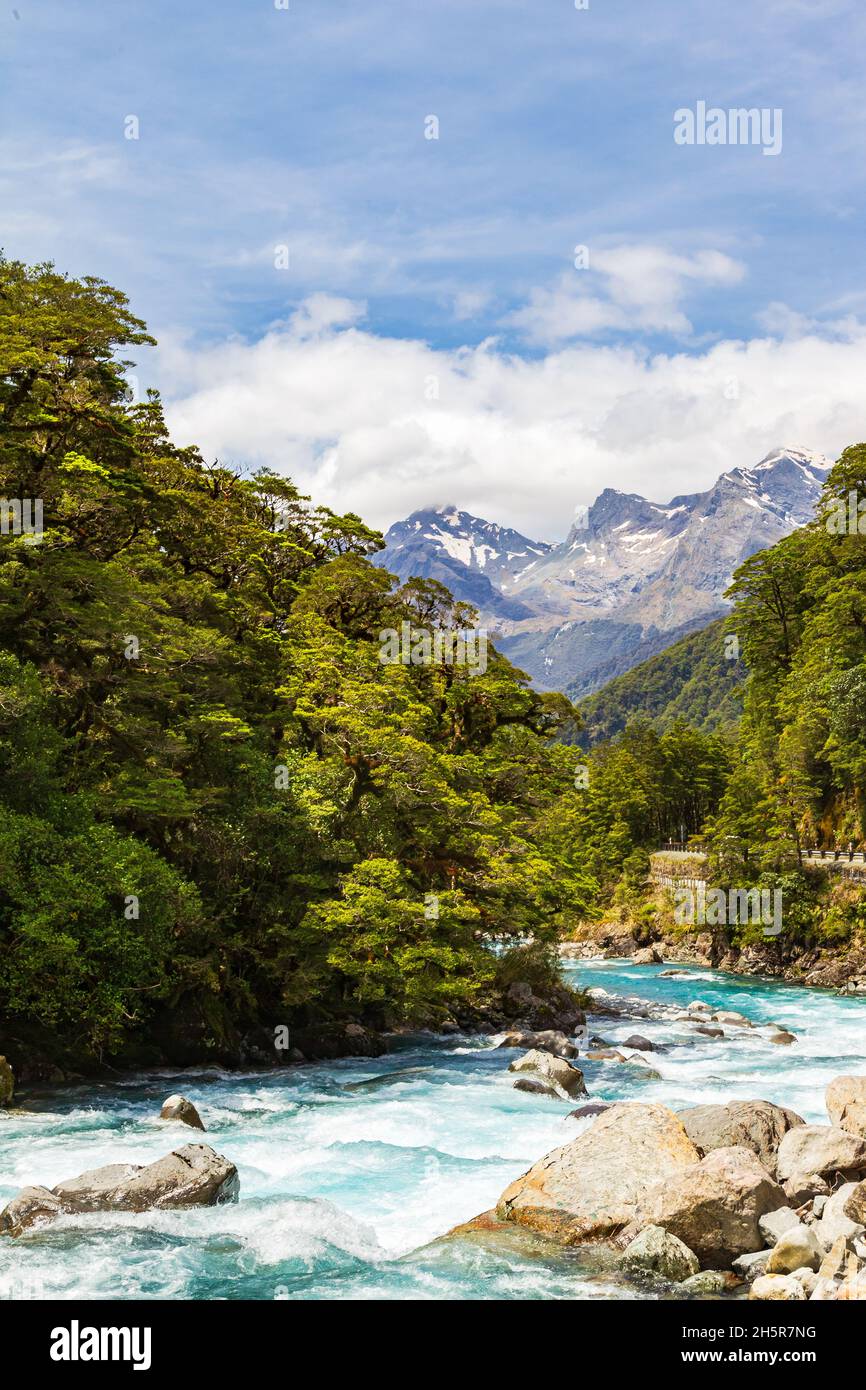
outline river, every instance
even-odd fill
[[[494,1048],[487,1037],[407,1038],[386,1058],[317,1063],[273,1073],[161,1072],[28,1094],[20,1108],[0,1114],[0,1206],[29,1182],[48,1185],[109,1162],[149,1163],[183,1142],[207,1141],[237,1164],[242,1184],[239,1204],[191,1211],[70,1217],[19,1239],[0,1238],[0,1296],[53,1298],[310,1299],[444,1299],[629,1298],[636,1292],[593,1271],[578,1252],[526,1252],[517,1241],[431,1241],[491,1205],[505,1186],[545,1152],[576,1136],[587,1122],[569,1119],[567,1104],[515,1091],[507,1063],[519,1054]],[[843,1072],[866,1072],[866,1001],[693,968],[686,979],[662,978],[663,967],[635,967],[621,960],[569,963],[566,973],[579,984],[683,1007],[695,999],[793,1030],[797,1043],[773,1046],[759,1029],[722,1040],[701,1037],[687,1024],[590,1016],[590,1031],[617,1043],[636,1031],[667,1047],[650,1058],[662,1079],[646,1079],[636,1067],[580,1060],[591,1098],[660,1100],[673,1107],[738,1098],[764,1098],[793,1108],[810,1121],[827,1123],[823,1097],[827,1081]],[[208,1130],[206,1137],[156,1120],[163,1098],[180,1090],[198,1105]]]

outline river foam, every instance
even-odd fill
[[[230,1073],[213,1069],[140,1075],[118,1082],[37,1093],[0,1118],[0,1202],[29,1182],[48,1185],[108,1162],[147,1163],[183,1143],[203,1138],[239,1165],[242,1199],[235,1205],[193,1211],[72,1217],[16,1240],[0,1239],[0,1295],[29,1287],[49,1298],[504,1298],[630,1298],[573,1252],[525,1250],[518,1244],[435,1240],[451,1227],[490,1207],[507,1184],[547,1151],[575,1137],[588,1122],[568,1118],[572,1105],[516,1091],[507,1068],[515,1053],[495,1048],[492,1038],[401,1039],[396,1051],[380,1059],[346,1059],[271,1073]],[[662,978],[661,967],[636,968],[627,961],[578,961],[565,968],[579,984],[682,1010],[695,999],[744,1014],[755,1028],[724,1028],[730,1036],[712,1041],[671,1016],[625,1019],[593,1014],[589,1031],[618,1046],[636,1031],[664,1049],[647,1056],[661,1080],[643,1077],[639,1067],[581,1060],[591,1098],[658,1100],[675,1107],[739,1098],[763,1098],[792,1107],[810,1121],[825,1122],[823,1090],[841,1072],[866,1072],[866,1001],[695,969],[682,978]],[[163,1098],[180,1089],[199,1107],[208,1128],[206,1137],[156,1119]],[[783,1024],[798,1036],[792,1047],[771,1044],[771,1023]]]

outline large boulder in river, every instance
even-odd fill
[[[496,1211],[501,1220],[518,1222],[567,1245],[606,1240],[630,1221],[649,1188],[660,1179],[673,1179],[699,1162],[699,1155],[675,1114],[662,1104],[621,1103],[611,1106],[574,1140],[548,1154],[508,1187],[501,1197]]]
[[[749,1100],[720,1104],[710,1104],[693,1107],[679,1112],[679,1116],[691,1140],[704,1155],[716,1149],[740,1146],[751,1149],[771,1175],[775,1175],[777,1150],[782,1139],[790,1129],[804,1125],[805,1121],[793,1111],[764,1100]]]
[[[239,1186],[237,1170],[231,1162],[205,1144],[189,1144],[145,1167],[114,1165],[88,1172],[77,1178],[59,1184],[52,1190],[67,1208],[79,1211],[170,1209],[192,1206],[209,1206],[237,1199]]]
[[[54,1194],[44,1187],[30,1186],[21,1190],[0,1213],[0,1233],[18,1237],[27,1230],[46,1224],[62,1214],[62,1206]]]
[[[582,1071],[565,1060],[534,1048],[509,1065],[509,1072],[528,1072],[545,1084],[553,1088],[556,1093],[564,1099],[587,1095]]]
[[[781,1182],[793,1180],[799,1175],[817,1175],[823,1178],[830,1178],[839,1172],[854,1175],[866,1172],[866,1139],[835,1126],[804,1125],[790,1130],[781,1141],[777,1156],[777,1174]]]
[[[0,1056],[0,1108],[7,1106],[11,1103],[14,1093],[14,1075],[10,1065],[4,1056]]]
[[[826,1105],[831,1124],[866,1139],[866,1076],[841,1076],[830,1082],[826,1091]]]
[[[648,1225],[658,1225],[674,1234],[697,1255],[704,1265],[716,1268],[730,1265],[737,1256],[764,1249],[764,1239],[759,1228],[759,1220],[762,1215],[786,1204],[785,1194],[750,1149],[735,1146],[712,1150],[700,1163],[656,1183],[639,1203],[631,1224],[621,1239],[629,1238]]]
[[[161,1210],[210,1205],[237,1200],[239,1185],[237,1170],[229,1160],[204,1144],[189,1144],[146,1166],[123,1164],[108,1165],[60,1183],[50,1192],[43,1188],[25,1188],[0,1214],[0,1232],[17,1235],[58,1215],[114,1211],[140,1212],[151,1209]]]
[[[496,1046],[501,1049],[517,1048],[532,1049],[548,1052],[555,1056],[568,1059],[579,1056],[579,1049],[564,1032],[555,1030],[543,1030],[538,1032],[524,1031],[511,1031]]]
[[[163,1103],[159,1119],[166,1121],[177,1121],[204,1132],[205,1127],[195,1106],[186,1098],[181,1095],[172,1095]]]

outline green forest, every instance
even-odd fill
[[[208,1056],[251,1027],[303,1029],[349,1019],[376,1029],[442,1023],[509,974],[508,957],[530,933],[543,950],[645,884],[648,852],[669,836],[705,834],[717,873],[749,880],[798,873],[798,847],[809,837],[863,838],[866,821],[866,536],[831,533],[820,519],[745,563],[733,583],[734,615],[641,667],[586,703],[589,752],[577,746],[582,714],[563,695],[542,695],[493,648],[483,675],[456,665],[383,663],[381,631],[466,629],[476,616],[435,581],[400,582],[369,562],[382,538],[355,515],[337,515],[303,496],[284,475],[230,469],[169,438],[158,394],[130,399],[130,353],[153,342],[122,293],[99,280],[1,260],[0,281],[0,495],[42,501],[43,534],[3,532],[0,547],[0,1051],[49,1044],[60,1056],[122,1063],[166,1056]],[[845,452],[826,485],[826,503],[866,490],[866,445]],[[737,672],[719,649],[726,631],[738,633],[744,666]]]

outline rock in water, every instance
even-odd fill
[[[866,1172],[866,1140],[836,1126],[802,1126],[790,1130],[780,1142],[777,1158],[777,1173],[780,1181],[784,1182],[802,1174],[815,1174],[830,1179],[837,1172]]]
[[[496,1209],[501,1220],[521,1223],[568,1246],[607,1238],[631,1220],[642,1197],[658,1179],[673,1178],[698,1163],[699,1155],[674,1113],[661,1104],[622,1103],[611,1106],[572,1142],[548,1154],[505,1190]]]
[[[7,1106],[11,1103],[14,1093],[14,1075],[12,1069],[5,1056],[0,1056],[0,1108]]]
[[[699,1272],[699,1262],[695,1254],[675,1236],[658,1226],[648,1226],[628,1246],[620,1258],[620,1267],[627,1272],[654,1275],[672,1282],[678,1283]]]
[[[831,1124],[866,1139],[866,1076],[844,1076],[836,1078],[829,1083],[826,1092],[826,1105]]]
[[[729,1292],[738,1286],[742,1282],[730,1271],[706,1270],[690,1277],[681,1283],[679,1292],[684,1296],[719,1295]]]
[[[561,1098],[558,1093],[553,1088],[542,1083],[528,1078],[521,1078],[514,1082],[514,1089],[526,1093],[542,1095],[560,1100]]]
[[[741,1254],[763,1250],[764,1242],[758,1223],[761,1216],[785,1204],[785,1195],[751,1150],[743,1147],[713,1149],[700,1163],[654,1185],[639,1204],[631,1225],[622,1236],[623,1241],[647,1224],[659,1225],[676,1235],[697,1255],[702,1263],[714,1267],[729,1265]]]
[[[163,1103],[159,1119],[164,1120],[175,1120],[197,1129],[204,1131],[205,1127],[195,1106],[187,1099],[180,1095],[172,1095]]]
[[[554,1089],[556,1093],[564,1099],[587,1095],[582,1071],[572,1066],[568,1061],[537,1049],[532,1049],[521,1058],[509,1064],[509,1072],[531,1072],[540,1080]]]
[[[0,1213],[0,1233],[17,1237],[26,1231],[46,1224],[62,1214],[62,1206],[52,1192],[40,1186],[31,1186],[23,1189],[7,1205]]]
[[[641,1035],[633,1034],[620,1045],[635,1050],[652,1052],[657,1050],[655,1046],[652,1042]]]
[[[147,1166],[116,1164],[93,1170],[59,1184],[50,1192],[42,1188],[25,1188],[0,1214],[0,1231],[15,1235],[62,1214],[108,1211],[142,1212],[151,1209],[174,1209],[195,1206],[207,1206],[237,1200],[239,1190],[238,1169],[228,1160],[204,1144],[189,1144]]]
[[[776,1171],[776,1156],[781,1140],[792,1128],[804,1126],[804,1120],[793,1111],[764,1100],[730,1102],[725,1105],[710,1104],[694,1107],[678,1112],[681,1120],[694,1144],[705,1154],[715,1149],[740,1146],[751,1149],[772,1176]]]

